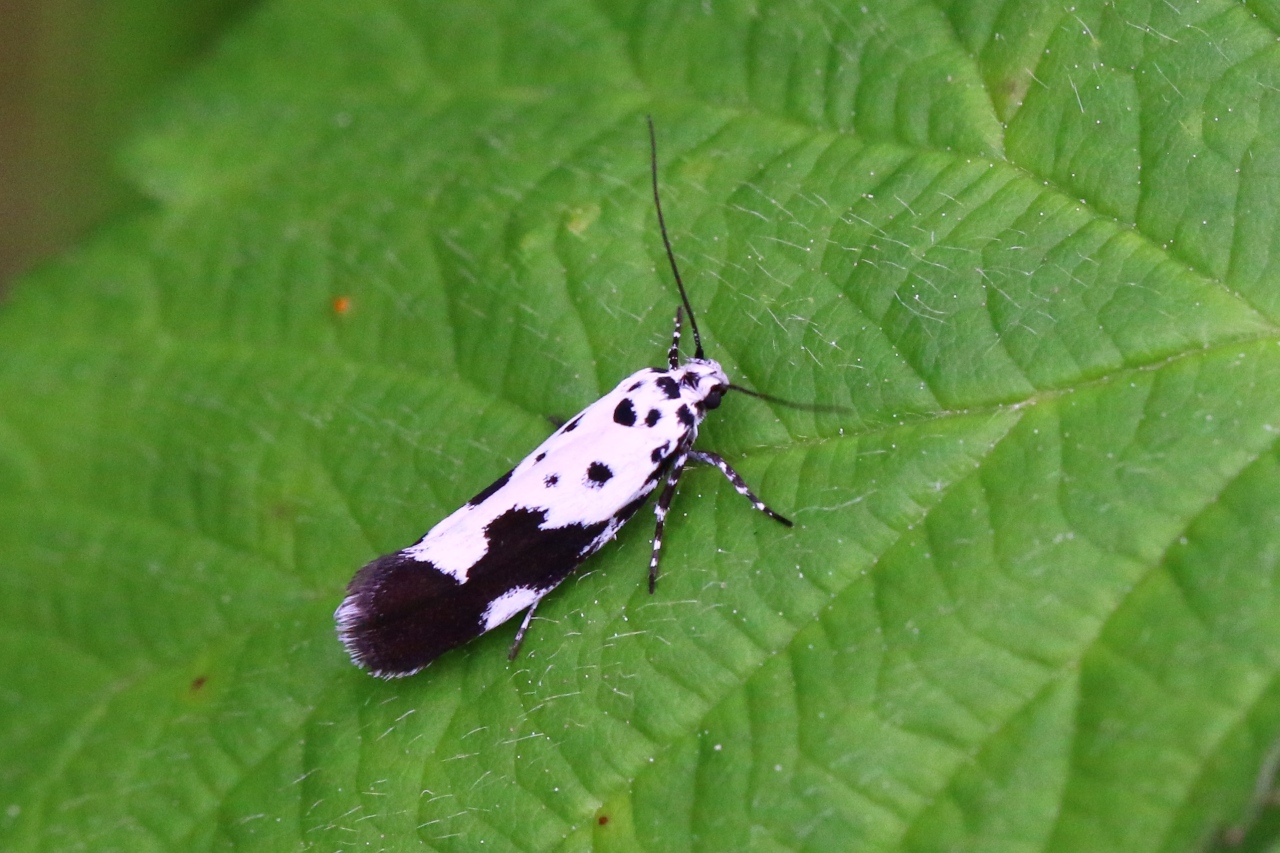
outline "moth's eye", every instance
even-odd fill
[[[723,393],[723,389],[717,386],[710,389],[703,403],[707,409],[716,409],[720,404]]]

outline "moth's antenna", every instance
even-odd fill
[[[731,390],[739,392],[782,406],[806,411],[840,413],[852,413],[852,409],[845,407],[826,405],[804,403],[788,400],[731,383],[728,387]]]
[[[704,359],[704,353],[695,316],[683,284],[665,225],[659,196],[656,139],[652,117],[647,115],[646,119],[648,126],[651,149],[651,171],[653,195],[661,234],[673,274],[676,281],[683,304],[688,314],[695,345],[695,359]]]

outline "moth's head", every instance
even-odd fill
[[[680,375],[679,380],[683,396],[690,398],[700,410],[710,410],[718,407],[724,394],[729,390],[730,382],[721,365],[714,360],[693,358],[686,361],[679,370]]]

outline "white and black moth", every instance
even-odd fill
[[[732,384],[719,363],[705,357],[697,325],[668,239],[658,194],[656,144],[650,120],[651,175],[660,231],[695,342],[694,356],[680,364],[681,311],[678,307],[666,369],[642,368],[563,425],[527,457],[409,547],[378,558],[357,571],[335,616],[339,635],[354,663],[386,679],[414,674],[446,652],[526,612],[509,654],[514,659],[539,601],[613,537],[660,484],[665,484],[656,504],[656,528],[649,571],[649,590],[655,590],[665,518],[684,468],[689,461],[715,465],[756,509],[789,527],[792,523],[762,503],[726,461],[714,453],[692,449],[702,420],[729,389],[784,402]]]

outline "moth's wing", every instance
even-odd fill
[[[340,637],[355,663],[382,677],[408,675],[421,669],[441,654],[493,628],[535,603],[613,536],[652,491],[663,469],[654,452],[672,444],[669,427],[632,429],[619,426],[614,414],[627,383],[654,372],[646,369],[582,411],[519,464],[430,531],[416,544],[371,562],[356,574],[336,615]]]
[[[548,507],[547,526],[556,527],[575,522],[609,522],[610,535],[597,544],[605,543],[655,487],[669,463],[672,452],[686,436],[674,415],[647,425],[644,420],[653,391],[636,393],[632,387],[655,372],[648,368],[624,380],[616,389],[587,407],[516,466],[504,492],[510,492],[518,505]],[[627,417],[619,420],[620,406],[625,406]]]
[[[464,582],[403,550],[376,559],[358,572],[349,585],[348,594],[337,614],[340,637],[354,661],[380,677],[408,676],[426,666],[443,653],[482,634],[530,606],[566,578],[590,552],[589,548],[607,526],[604,522],[544,529],[545,510],[512,507],[496,516],[485,528],[488,546],[483,556],[470,567]]]

